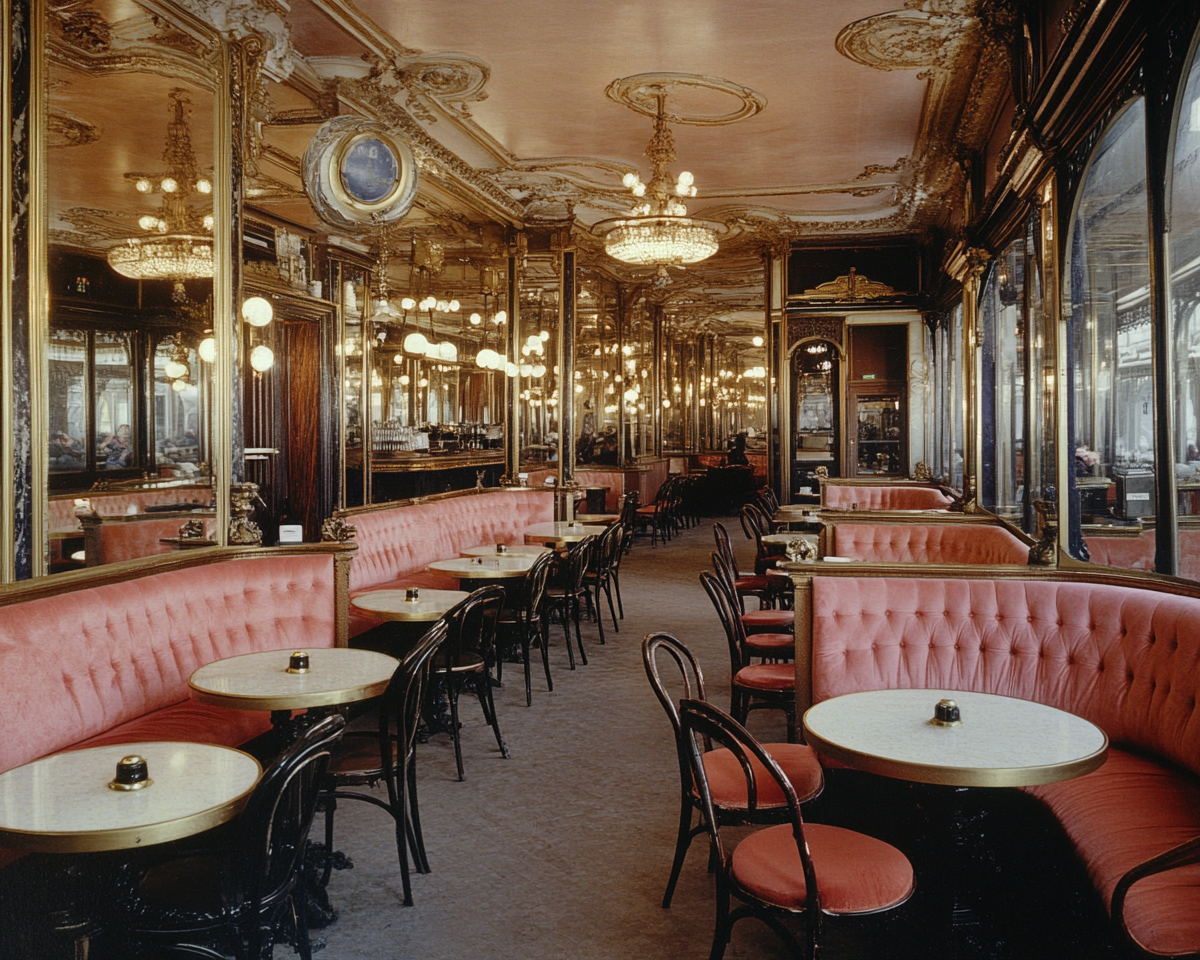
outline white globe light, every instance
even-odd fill
[[[623,176],[622,181],[623,185],[627,188],[631,188],[640,180],[639,175],[635,172],[628,172]]]
[[[532,367],[532,375],[536,378],[540,378],[546,375],[546,368],[544,364],[537,364]]]
[[[461,305],[459,301],[453,298],[448,305],[450,312],[459,312]]]
[[[142,178],[137,181],[136,188],[140,193],[149,193],[152,188],[152,184],[148,179]]]
[[[405,353],[424,355],[429,345],[428,341],[424,335],[418,332],[414,332],[407,335],[404,340],[402,346]]]
[[[407,374],[403,374],[399,379],[399,383],[403,386],[407,386],[411,382],[410,378]]]
[[[216,350],[215,339],[212,337],[207,337],[200,342],[197,349],[198,354],[201,360],[210,363],[214,362],[216,357]]]
[[[755,347],[759,347],[763,346],[764,341],[762,336],[756,336],[752,338],[752,343]]]
[[[688,171],[683,171],[678,175],[677,182],[682,185],[690,187],[694,182],[694,177],[692,173]]]
[[[504,365],[504,369],[506,376],[513,378],[517,377],[519,373],[519,369],[516,364],[515,364],[510,361],[506,361]]]
[[[532,375],[533,367],[531,364],[525,363],[519,366],[519,372],[521,376],[528,377]]]
[[[427,345],[424,354],[425,357],[430,360],[441,360],[440,349],[440,345],[436,343],[432,343],[427,341]]]
[[[212,184],[208,179],[201,179],[197,181],[196,186],[197,191],[202,194],[211,194],[213,189]]]
[[[671,406],[671,401],[668,399],[664,399],[662,402],[662,407],[665,409],[669,409]]]
[[[411,311],[416,305],[416,301],[410,297],[406,297],[401,300],[401,308],[406,311]]]
[[[449,304],[445,301],[436,301],[435,309],[439,312],[448,312],[450,308],[449,309]]]
[[[625,400],[630,403],[633,403],[637,401],[639,395],[637,391],[633,389],[630,389],[625,391],[623,395]]]
[[[457,347],[453,342],[445,341],[439,344],[440,358],[448,362],[457,362],[458,356]]]
[[[507,312],[502,310],[497,312],[495,316],[495,322],[498,324],[502,324],[506,323],[507,319]]]
[[[550,337],[550,333],[545,330],[539,331],[538,337],[542,342],[548,341]]]
[[[172,193],[176,191],[178,187],[177,182],[171,178],[166,178],[161,181],[160,187],[164,193]]]
[[[262,297],[255,296],[247,299],[243,304],[241,310],[243,318],[252,326],[259,327],[265,326],[273,320],[273,308],[269,301]]]
[[[482,321],[481,315],[478,313],[472,313],[469,318],[471,325],[480,325]]]
[[[490,369],[499,372],[504,371],[506,367],[506,358],[498,353],[495,353],[491,363]]]
[[[423,388],[428,387],[429,382],[427,378],[422,377],[418,382],[418,387]]]
[[[164,365],[164,372],[168,378],[173,380],[183,377],[188,371],[187,366],[171,358]]]
[[[148,215],[143,215],[138,221],[140,227],[144,230],[153,230],[157,225],[158,221],[156,217]]]
[[[172,381],[171,388],[175,393],[181,393],[188,389],[190,385],[188,382],[182,379],[177,379]]]
[[[273,366],[274,360],[274,355],[272,350],[266,346],[261,344],[253,348],[250,354],[250,363],[253,369],[260,373],[267,371]]]

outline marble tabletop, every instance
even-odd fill
[[[192,699],[233,709],[252,710],[284,710],[305,709],[356,702],[378,696],[386,689],[397,666],[395,658],[374,651],[346,648],[325,648],[303,649],[310,657],[310,667],[307,673],[288,673],[290,656],[296,647],[232,657],[212,662],[196,670],[188,680]]]
[[[461,555],[465,557],[521,556],[533,558],[551,552],[547,547],[536,545],[506,545],[505,554],[497,554],[495,544],[489,544],[460,550]]]
[[[763,543],[785,546],[792,541],[798,539],[806,539],[816,544],[816,534],[796,532],[790,533],[783,533],[765,534],[760,538]]]
[[[443,560],[430,563],[428,569],[463,580],[480,579],[503,579],[524,577],[530,569],[536,557],[527,555],[493,556],[481,556]]]
[[[819,752],[855,768],[895,778],[946,785],[1000,787],[1027,786],[1070,779],[1097,769],[1106,759],[1108,741],[1104,732],[1085,719],[1040,703],[996,695],[946,690],[917,689],[863,691],[829,699],[810,708],[802,718],[809,743]],[[961,726],[939,726],[930,723],[938,700],[953,699],[961,710]]]
[[[605,525],[610,525],[616,522],[620,519],[620,514],[598,513],[594,514],[588,513],[576,513],[576,521],[584,524]]]
[[[94,852],[134,848],[187,837],[220,825],[238,815],[262,773],[258,762],[246,753],[222,746],[182,742],[137,742],[70,751],[49,756],[0,774],[0,845],[24,850],[54,853]],[[146,760],[151,785],[135,791],[119,791],[108,788],[120,759],[137,754]]]
[[[385,620],[400,621],[435,621],[455,605],[468,596],[468,592],[434,589],[420,587],[417,601],[408,601],[406,588],[368,591],[350,599],[351,604],[359,609],[373,614]]]
[[[588,536],[594,535],[599,536],[605,532],[606,527],[597,525],[589,525],[576,522],[564,522],[560,521],[535,524],[527,528],[524,532],[525,543],[574,543],[582,540]]]

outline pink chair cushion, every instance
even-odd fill
[[[781,692],[794,689],[795,683],[795,666],[789,662],[782,664],[758,664],[745,667],[738,671],[733,681],[735,685],[757,690]]]
[[[1113,743],[1137,747],[1200,774],[1200,714],[1195,709],[1200,683],[1200,602],[1135,588],[1065,582],[816,577],[813,582],[813,690],[815,702],[857,690],[888,688],[947,688],[1000,694],[1047,703],[1088,719],[1104,729]]]
[[[904,902],[912,892],[914,881],[911,864],[899,850],[880,840],[839,827],[806,822],[804,834],[814,866],[822,911],[837,914],[867,913],[886,909]],[[790,910],[802,910],[807,902],[807,892],[799,854],[790,823],[762,829],[748,836],[735,849],[731,859],[731,871],[738,883],[761,901]]]
[[[781,658],[791,659],[794,655],[795,639],[794,635],[789,633],[758,633],[747,636],[746,646],[751,656]]]
[[[1077,779],[1030,788],[1029,792],[1043,800],[1059,819],[1085,863],[1093,883],[1109,908],[1116,883],[1130,868],[1200,834],[1200,780],[1142,756],[1114,749],[1101,769]],[[1194,952],[1200,942],[1200,864],[1149,877],[1132,886],[1124,905],[1128,930],[1143,947],[1157,954],[1174,955]]]
[[[954,502],[939,490],[932,487],[920,486],[907,486],[898,484],[877,486],[825,484],[822,489],[822,507],[832,510],[850,510],[854,504],[858,510],[901,510],[946,509]]]
[[[795,616],[792,610],[762,609],[745,612],[741,618],[745,629],[749,632],[778,632],[793,629]]]
[[[336,622],[332,558],[330,554],[252,557],[200,565],[14,604],[0,611],[0,725],[8,734],[0,740],[0,772],[97,736],[144,717],[154,726],[154,713],[188,701],[187,680],[195,668],[220,658],[263,650],[334,645]],[[231,712],[227,719],[235,728],[247,720]],[[203,725],[193,728],[187,739],[205,735]],[[186,727],[187,710],[178,715]]]
[[[833,526],[833,554],[865,561],[881,562],[1027,565],[1030,548],[1009,531],[1000,526],[971,523],[899,524],[841,523]]]
[[[718,748],[703,754],[704,768],[713,802],[723,808],[734,810],[747,808],[746,777],[736,757],[727,748]],[[761,745],[779,765],[791,783],[798,799],[802,802],[819,792],[823,785],[823,771],[814,751],[805,744],[770,743]],[[755,758],[749,757],[750,764],[755,776],[758,806],[766,808],[785,806],[786,801],[775,780]]]

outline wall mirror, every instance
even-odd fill
[[[161,11],[126,0],[55,6],[46,12],[47,158],[44,186],[48,219],[46,262],[49,290],[45,348],[47,379],[41,406],[45,465],[46,570],[54,572],[213,543],[216,539],[213,489],[215,365],[213,309],[214,217],[215,43],[189,22],[172,23]]]

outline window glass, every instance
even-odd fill
[[[1069,283],[1064,293],[1069,322],[1068,363],[1068,443],[1074,452],[1072,486],[1069,498],[1072,530],[1082,521],[1085,535],[1093,525],[1136,526],[1154,516],[1154,409],[1150,315],[1144,105],[1138,99],[1112,124],[1094,154],[1078,199],[1070,240]],[[1087,541],[1072,537],[1074,552],[1087,559]]]
[[[961,303],[954,308],[949,341],[949,364],[948,371],[950,378],[951,416],[950,485],[962,491],[963,482],[965,438],[964,421],[964,379],[965,375],[963,351],[963,309]]]
[[[53,474],[86,469],[87,407],[87,339],[85,331],[55,328],[52,332],[49,347],[48,365],[49,371],[49,469]]]
[[[201,415],[198,385],[203,372],[196,352],[173,339],[157,346],[154,356],[154,441],[156,466],[161,470],[166,467],[170,475],[174,475],[174,467],[181,464],[199,464],[204,459],[201,455],[201,437],[204,432]]]
[[[132,338],[129,334],[116,332],[98,332],[95,336],[94,359],[94,385],[96,428],[96,451],[97,467],[102,470],[127,469],[137,465],[138,459],[132,427],[135,412],[134,401],[135,396],[132,351]]]
[[[985,287],[982,306],[984,345],[984,463],[983,503],[986,508],[1020,525],[1023,517],[1025,434],[1025,312],[1024,308],[1025,244],[1023,238],[1008,245],[994,263]]]

